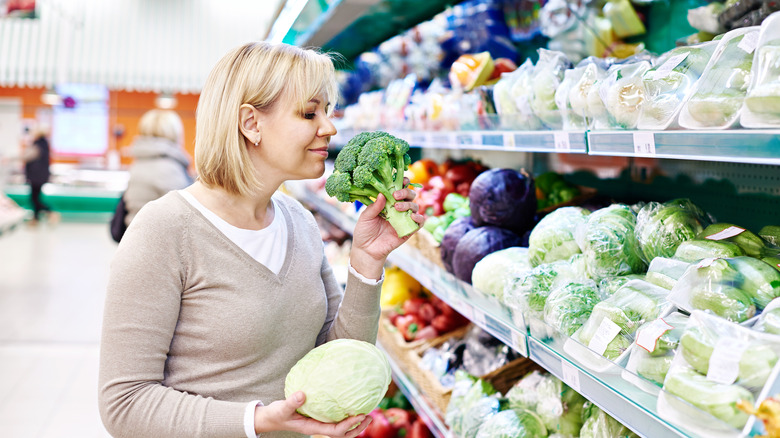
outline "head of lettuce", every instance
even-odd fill
[[[301,390],[306,396],[305,403],[298,409],[299,413],[322,422],[335,423],[349,417],[368,413],[377,407],[388,389],[391,379],[391,372],[387,357],[375,346],[367,342],[349,339],[338,339],[324,344],[310,351],[294,365],[286,377],[285,386],[285,398]]]

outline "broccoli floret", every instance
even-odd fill
[[[418,224],[411,219],[411,212],[398,212],[394,207],[396,201],[393,197],[394,192],[403,188],[403,176],[410,163],[410,158],[408,154],[409,144],[383,131],[361,133],[352,138],[340,151],[335,161],[335,170],[326,182],[326,193],[342,202],[351,202],[356,200],[368,205],[374,202],[378,194],[382,193],[387,201],[382,214],[392,225],[400,237],[407,235],[419,228]]]

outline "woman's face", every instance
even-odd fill
[[[330,138],[337,133],[336,128],[327,114],[329,104],[324,95],[319,95],[306,102],[301,113],[296,102],[282,98],[271,111],[262,116],[261,141],[258,147],[249,146],[255,151],[261,179],[274,178],[280,183],[287,180],[309,179],[321,177],[324,172]]]

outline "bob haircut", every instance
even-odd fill
[[[199,180],[208,187],[221,187],[229,193],[245,196],[255,192],[262,184],[248,153],[244,137],[240,130],[239,111],[242,104],[249,104],[261,111],[268,112],[282,99],[298,104],[301,114],[307,102],[319,94],[324,94],[332,110],[338,97],[338,89],[333,62],[330,55],[285,44],[272,44],[264,42],[252,42],[231,50],[216,65],[210,73],[200,95],[196,115],[195,163]]]
[[[181,118],[176,112],[171,110],[154,109],[146,112],[141,118],[138,125],[139,135],[143,136],[165,138],[179,145],[183,144],[183,126]]]

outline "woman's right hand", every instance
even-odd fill
[[[259,434],[272,431],[290,431],[308,435],[323,435],[335,438],[354,438],[364,430],[371,422],[371,417],[364,415],[349,417],[337,423],[324,423],[302,415],[295,411],[305,403],[305,396],[303,392],[298,391],[285,400],[276,401],[266,406],[258,406],[255,410],[255,431]]]

